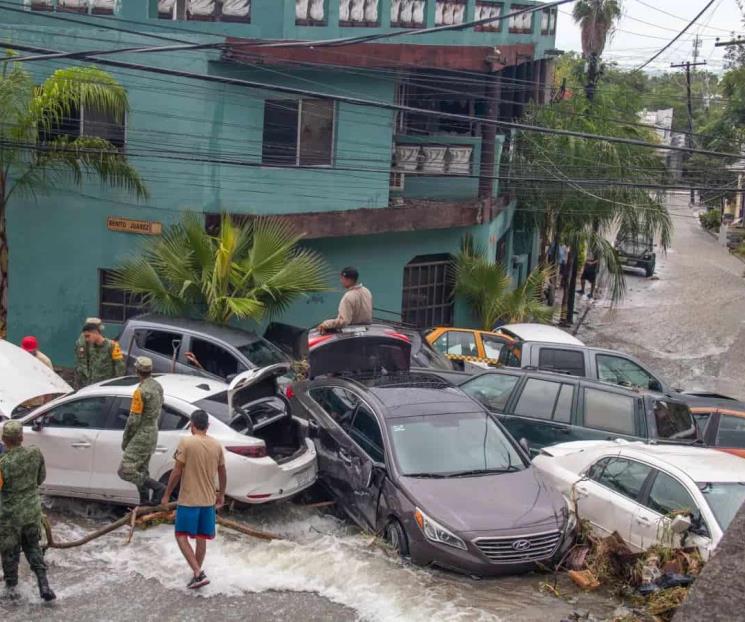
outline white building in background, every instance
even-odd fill
[[[652,111],[644,109],[639,114],[639,118],[641,123],[650,127],[656,134],[661,145],[668,146],[681,147],[685,146],[685,133],[677,132],[672,131],[674,115],[674,108],[655,110]],[[662,149],[657,151],[658,155],[665,160],[667,167],[672,176],[675,180],[681,176],[683,160],[683,152],[664,150]]]

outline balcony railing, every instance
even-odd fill
[[[55,0],[30,0],[27,4],[32,11],[47,11],[68,12],[86,14],[90,13],[95,14],[107,15],[114,14],[118,4],[117,0]]]
[[[426,0],[391,0],[391,26],[396,27],[416,28],[425,26],[426,16]]]
[[[251,10],[251,0],[158,0],[158,16],[163,19],[205,21],[250,22]]]
[[[296,24],[301,25],[316,25],[321,26],[326,24],[325,5],[325,0],[296,0],[295,12],[296,18]]]
[[[339,0],[339,24],[345,26],[366,26],[371,27],[379,25],[380,18],[379,5],[379,0]]]
[[[396,144],[393,169],[397,172],[402,173],[429,175],[469,175],[471,172],[474,147],[470,145],[456,144],[402,144]]]
[[[503,4],[495,2],[485,2],[479,1],[476,3],[475,18],[476,20],[500,17],[503,11]],[[476,27],[476,30],[491,32],[497,32],[501,31],[501,20],[486,23]]]

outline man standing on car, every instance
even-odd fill
[[[214,439],[207,435],[209,420],[207,413],[198,409],[191,416],[191,436],[182,438],[174,455],[175,464],[161,503],[168,503],[175,488],[180,483],[175,524],[175,532],[177,543],[193,574],[186,587],[190,589],[196,589],[208,584],[209,580],[203,569],[204,560],[206,555],[206,541],[215,538],[216,510],[223,506],[227,480],[222,446]],[[188,538],[196,539],[196,548],[192,548]],[[214,488],[217,475],[218,487]]]
[[[124,453],[117,473],[121,479],[133,483],[138,489],[141,505],[156,505],[164,492],[165,486],[156,480],[150,478],[149,464],[157,445],[158,427],[163,401],[163,390],[161,385],[151,377],[152,371],[152,360],[147,357],[137,357],[135,364],[135,370],[139,376],[140,382],[133,395],[129,414],[123,435],[122,448]],[[149,490],[153,491],[151,502]]]
[[[83,372],[80,376],[80,387],[125,375],[125,367],[126,367],[123,354],[118,343],[104,337],[101,331],[101,324],[91,323],[86,323],[83,328],[83,335],[87,348],[87,365],[83,367]]]
[[[6,450],[0,457],[0,552],[7,597],[11,599],[17,598],[18,570],[22,550],[31,569],[36,575],[41,598],[46,601],[54,600],[56,596],[49,586],[47,576],[47,569],[40,544],[42,513],[38,487],[44,482],[46,475],[44,457],[37,447],[23,448],[23,427],[19,421],[9,421],[3,427],[2,440]]]
[[[337,330],[349,325],[363,325],[372,323],[373,302],[371,292],[358,282],[359,274],[356,268],[350,266],[341,270],[340,281],[346,291],[340,302],[337,317],[323,322],[319,325],[318,329],[322,334],[329,331]]]

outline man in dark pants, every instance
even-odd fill
[[[0,553],[8,598],[17,598],[18,570],[22,550],[37,579],[41,598],[46,601],[54,600],[56,596],[49,586],[47,578],[47,570],[40,545],[42,512],[38,487],[46,478],[44,458],[37,447],[23,448],[23,429],[19,421],[9,421],[3,427],[2,440],[6,450],[0,457]]]
[[[577,293],[584,295],[585,283],[590,282],[590,291],[587,298],[591,299],[594,297],[599,261],[594,255],[589,255],[584,265],[583,271],[581,275],[581,289],[579,289]]]

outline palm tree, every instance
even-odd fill
[[[147,196],[146,187],[137,172],[115,146],[102,138],[83,136],[74,137],[60,136],[49,139],[67,118],[82,107],[109,115],[116,120],[122,120],[128,109],[127,93],[110,74],[95,68],[71,67],[57,70],[39,86],[35,86],[31,76],[9,57],[4,60],[0,69],[0,338],[7,332],[9,249],[7,231],[7,216],[13,197],[24,195],[35,197],[70,179],[79,185],[88,174],[93,174],[106,184],[133,192],[138,198]]]
[[[260,217],[239,226],[226,214],[222,217],[220,231],[214,236],[206,232],[203,221],[197,214],[186,212],[179,223],[168,228],[161,237],[149,240],[140,254],[124,262],[114,273],[111,283],[143,298],[145,303],[151,310],[170,315],[197,315],[212,322],[227,324],[232,318],[259,321],[268,315],[279,313],[305,293],[328,291],[329,272],[323,258],[313,251],[297,246],[301,239],[283,219]]]
[[[581,40],[583,56],[588,63],[586,89],[587,99],[592,103],[599,74],[599,61],[609,37],[613,32],[614,24],[621,16],[621,0],[579,0],[573,7],[573,20],[581,27]]]
[[[524,283],[511,290],[512,280],[501,263],[494,263],[489,260],[483,250],[475,246],[471,238],[465,238],[455,264],[454,271],[455,293],[463,297],[469,305],[482,330],[492,330],[497,323],[502,322],[509,323],[531,321],[546,323],[550,322],[553,316],[553,310],[542,303],[542,294],[544,285],[551,276],[551,269],[542,268],[532,271]]]

